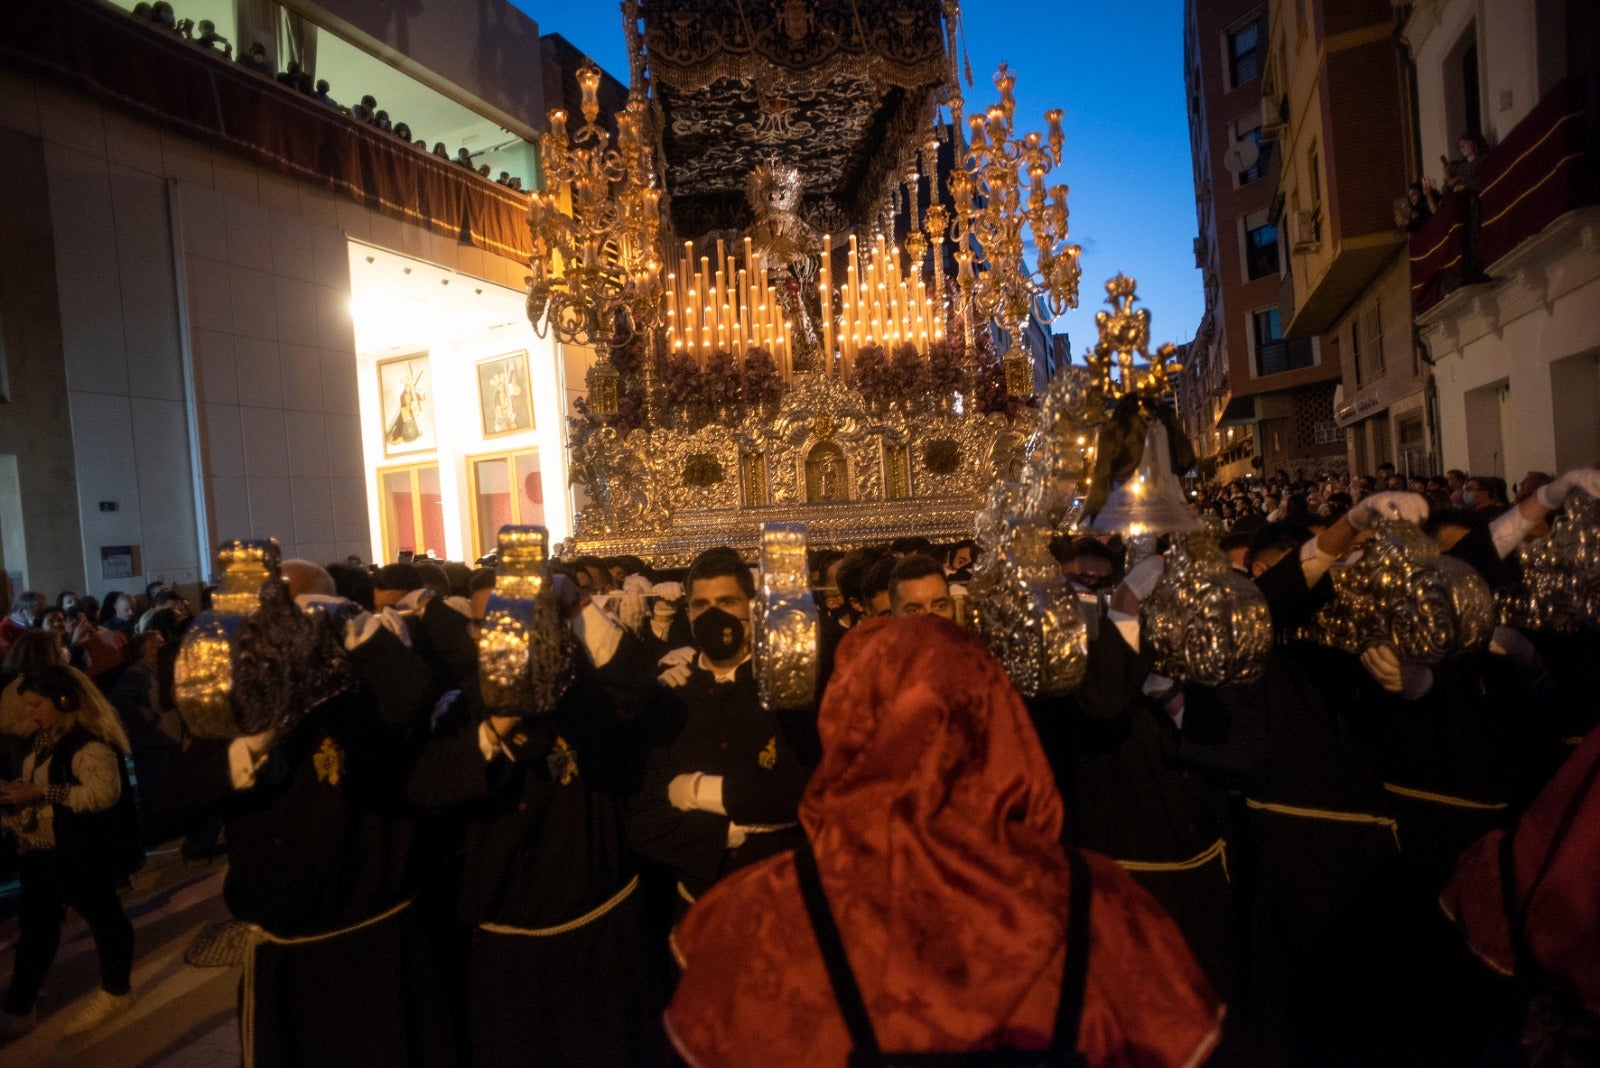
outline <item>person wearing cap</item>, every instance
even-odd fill
[[[0,1012],[0,1039],[17,1037],[36,1026],[38,993],[58,951],[63,908],[70,905],[87,923],[100,961],[100,987],[66,1024],[65,1035],[83,1033],[129,1010],[135,1002],[130,992],[135,932],[117,897],[116,883],[144,863],[133,793],[124,761],[131,748],[116,714],[89,679],[74,668],[54,665],[23,676],[20,687],[23,721],[33,728],[17,781],[0,783],[0,819],[17,844],[20,885],[19,934],[11,978]]]
[[[983,1051],[1012,1063],[1115,1065],[1182,1066],[1200,1064],[1216,1045],[1224,1012],[1170,920],[1115,862],[1061,845],[1064,808],[1019,696],[983,643],[941,618],[928,616],[863,620],[844,638],[819,716],[822,757],[799,806],[798,846],[726,876],[690,908],[671,937],[683,973],[666,1016],[669,1034],[688,1064],[725,1068],[755,1063],[843,1068],[848,1064],[897,1063],[896,1057]]]

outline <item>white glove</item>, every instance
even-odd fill
[[[1370,675],[1386,692],[1402,697],[1407,700],[1416,700],[1425,695],[1431,687],[1433,679],[1431,670],[1424,665],[1401,661],[1395,651],[1387,646],[1378,646],[1365,650],[1360,656],[1360,662]]]
[[[667,795],[670,804],[680,811],[692,811],[696,809],[695,788],[702,773],[686,773],[677,775],[669,782]]]
[[[622,590],[625,594],[630,593],[637,593],[648,597],[653,592],[653,585],[644,575],[628,575],[623,581]]]
[[[1536,648],[1521,632],[1509,627],[1497,626],[1493,631],[1489,647],[1490,654],[1507,657],[1517,668],[1525,671],[1540,667],[1540,656]]]
[[[666,669],[658,675],[658,683],[671,688],[677,688],[685,685],[691,676],[695,650],[686,646],[671,651],[659,659],[658,664]]]
[[[668,801],[680,811],[706,811],[721,815],[726,815],[722,797],[723,776],[713,776],[698,772],[680,774],[668,783]]]
[[[1401,491],[1385,491],[1368,496],[1352,506],[1344,517],[1357,531],[1370,529],[1377,519],[1404,519],[1419,525],[1428,518],[1429,510],[1426,498],[1418,494]]]
[[[646,614],[647,595],[635,589],[631,590],[625,589],[619,596],[616,609],[618,617],[624,626],[631,631],[637,631]]]
[[[1122,582],[1139,601],[1146,600],[1163,574],[1165,561],[1160,555],[1152,555],[1139,563],[1126,574]]]
[[[651,595],[657,598],[675,602],[683,597],[684,592],[682,583],[676,582],[659,582],[654,585],[650,591]]]
[[[1548,510],[1553,511],[1562,507],[1569,495],[1576,490],[1582,490],[1594,497],[1600,498],[1600,469],[1592,468],[1580,468],[1564,473],[1536,491],[1539,504]]]

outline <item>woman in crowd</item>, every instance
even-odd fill
[[[0,784],[0,819],[18,843],[21,886],[20,935],[10,984],[0,1012],[0,1036],[16,1036],[34,1027],[38,992],[59,948],[63,906],[71,905],[87,922],[99,954],[101,987],[66,1025],[68,1036],[86,1031],[129,1009],[134,930],[118,899],[116,883],[142,863],[136,815],[123,758],[129,753],[129,743],[114,711],[86,676],[69,667],[51,666],[24,677],[20,688],[27,725],[31,727],[30,750],[22,763],[20,779]]]

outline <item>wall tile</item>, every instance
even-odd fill
[[[127,393],[127,372],[122,315],[122,298],[115,252],[115,221],[105,160],[49,142],[44,145],[55,248],[55,267],[63,344],[69,388],[89,391]]]
[[[203,468],[208,476],[242,479],[246,472],[240,408],[232,404],[206,403],[201,410],[201,434],[204,445]]]
[[[340,477],[331,480],[333,499],[333,515],[335,536],[341,542],[358,542],[365,543],[369,540],[367,482],[364,477]],[[363,556],[368,550],[362,549]]]
[[[281,340],[296,345],[318,345],[318,315],[316,287],[308,282],[280,276],[274,279],[278,324],[278,335]]]
[[[240,402],[251,406],[265,408],[284,408],[283,374],[279,343],[272,341],[249,337],[238,337],[235,348]]]
[[[181,401],[184,397],[182,357],[165,184],[161,179],[136,172],[124,171],[113,179],[112,196],[116,230],[116,252],[131,392],[136,396]]]
[[[102,114],[107,158],[130,169],[156,176],[164,176],[162,146],[160,132],[154,128],[111,110],[107,110]]]
[[[372,557],[372,546],[368,537],[364,536],[359,540],[342,540],[336,543],[332,559],[338,561],[342,561],[352,555],[363,561],[370,561]]]
[[[182,402],[135,397],[131,399],[135,445],[138,457],[138,485],[143,519],[144,562],[147,571],[169,571],[199,566],[195,521],[195,500],[190,465],[185,409]]]
[[[351,294],[348,287],[340,288],[318,286],[316,290],[317,330],[317,343],[324,349],[336,350],[349,353],[353,356],[355,352],[354,327],[350,306]]]
[[[253,203],[260,201],[257,179],[257,169],[244,161],[225,152],[218,152],[213,161],[214,185],[218,192]]]
[[[40,136],[37,83],[12,69],[0,69],[0,100],[6,100],[6,106],[0,110],[0,126],[5,126],[36,138]]]
[[[301,543],[297,548],[297,554],[300,558],[323,564],[342,561],[347,554],[339,552],[337,543],[330,541],[323,542]]]
[[[184,248],[189,253],[219,261],[227,260],[227,227],[223,196],[212,189],[192,184],[180,184],[178,188],[178,203],[181,214],[181,229]]]
[[[206,403],[236,405],[239,400],[235,351],[236,339],[230,334],[206,330],[196,330],[191,338],[198,392],[201,400]]]
[[[339,197],[325,190],[308,187],[302,190],[302,214],[310,223],[340,229],[341,223],[338,207]]]
[[[334,541],[330,480],[326,478],[295,477],[291,482],[295,538],[300,544]]]
[[[226,540],[251,536],[250,506],[246,480],[242,478],[226,477],[215,477],[207,480],[208,488],[208,517],[210,524],[208,543],[217,545]]]
[[[296,479],[307,478],[326,479],[329,473],[329,465],[323,415],[318,412],[291,411],[285,411],[285,429],[287,438],[289,461],[289,470]]]
[[[364,474],[364,459],[360,423],[356,416],[330,415],[325,417],[325,433],[327,445],[329,473],[337,478],[352,478],[361,479]]]
[[[360,204],[345,197],[335,197],[335,210],[338,224],[350,237],[365,241],[371,241],[371,224],[369,211]]]
[[[277,308],[273,276],[263,271],[233,264],[229,269],[232,292],[233,329],[236,334],[271,340],[278,339]]]
[[[269,215],[271,230],[271,260],[274,273],[310,282],[314,280],[313,251],[310,234],[310,224],[296,215],[291,215],[278,211],[270,211]]]
[[[311,223],[311,251],[313,267],[313,279],[319,286],[327,286],[348,291],[350,286],[349,242],[343,231],[334,226]]]
[[[261,170],[257,176],[260,203],[274,212],[304,218],[304,200],[300,183],[295,180],[271,171]]]
[[[73,391],[67,396],[73,445],[76,487],[85,553],[98,558],[99,545],[140,544],[143,538],[132,411],[127,397]],[[118,501],[118,511],[100,512],[96,502],[103,500]]]
[[[271,266],[272,259],[272,244],[271,221],[269,212],[253,199],[246,200],[234,195],[224,195],[226,234],[229,263],[265,269]]]
[[[288,459],[286,436],[282,410],[270,409],[243,406],[240,411],[247,474],[251,479],[283,477]]]
[[[350,352],[326,349],[321,351],[322,369],[322,393],[324,410],[333,413],[355,414],[359,412],[359,395],[357,375],[357,361]]]
[[[41,134],[47,140],[104,158],[107,154],[101,108],[86,97],[52,87],[40,90],[37,97]]]
[[[227,265],[219,260],[189,256],[185,260],[185,280],[188,290],[188,308],[193,329],[233,333],[231,273]]]
[[[288,556],[295,540],[290,478],[285,477],[251,477],[246,480],[250,511],[250,538],[277,538]]]
[[[324,406],[320,351],[307,346],[285,346],[283,348],[283,393],[285,400],[285,407],[300,411],[321,411]]]
[[[371,243],[387,249],[398,251],[403,247],[402,231],[406,224],[401,223],[398,219],[376,212],[371,212],[369,215]]]
[[[212,166],[213,155],[208,149],[178,134],[163,132],[161,136],[163,156],[163,168],[166,174],[183,183],[188,183],[207,188],[214,188],[214,178]]]

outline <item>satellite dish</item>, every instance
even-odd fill
[[[1254,139],[1236,141],[1223,156],[1224,167],[1231,173],[1238,175],[1254,166],[1259,159],[1260,150]]]

